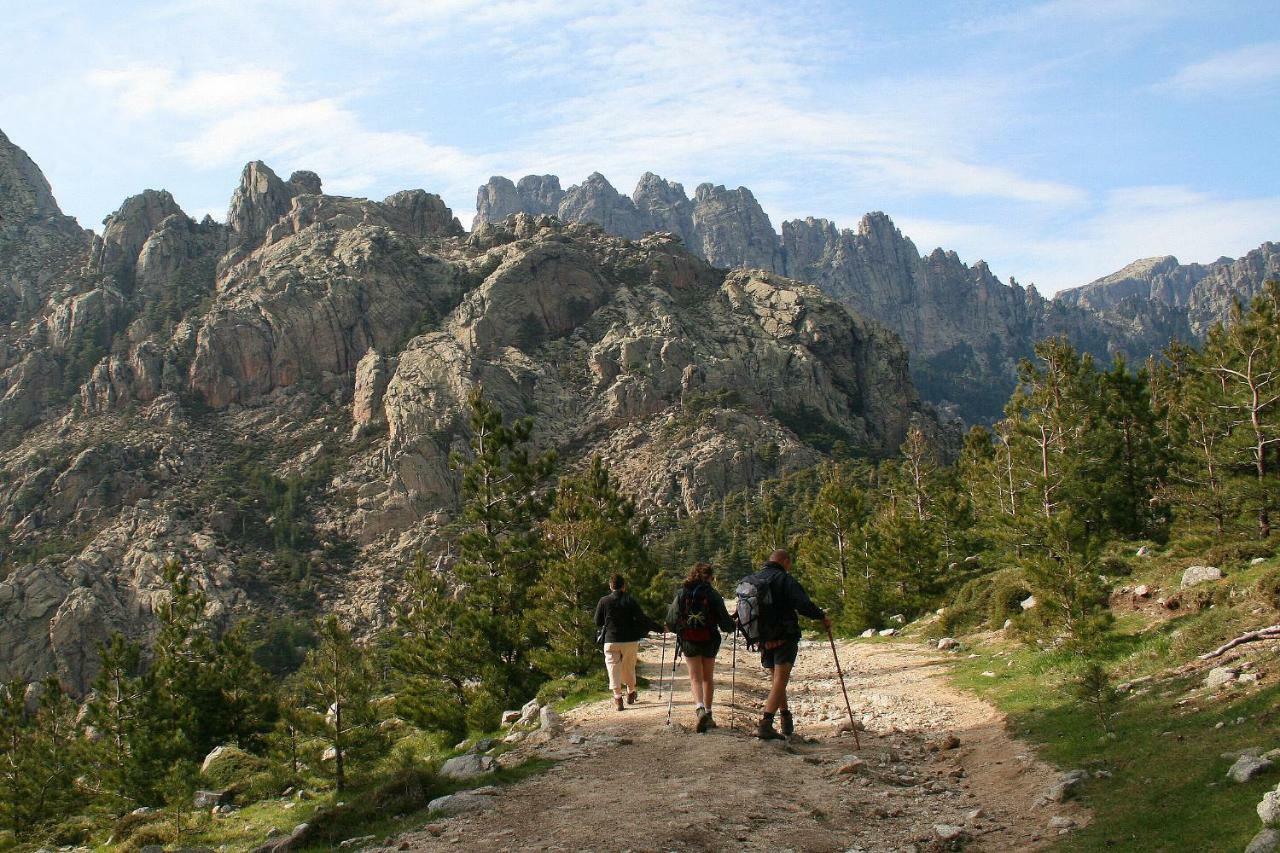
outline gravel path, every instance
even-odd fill
[[[739,714],[729,708],[729,648],[721,650],[716,717],[722,728],[700,736],[692,731],[693,711],[682,666],[675,688],[674,727],[665,727],[667,700],[658,701],[658,646],[642,648],[642,664],[653,684],[636,705],[619,714],[608,702],[586,705],[565,716],[566,733],[542,745],[520,750],[560,760],[551,770],[485,797],[486,808],[439,821],[395,840],[392,850],[610,850],[655,851],[785,850],[823,851],[1034,850],[1050,845],[1067,819],[1081,825],[1089,816],[1080,806],[1037,803],[1060,773],[1034,760],[1029,748],[1008,736],[1001,715],[990,706],[948,684],[942,655],[898,644],[840,644],[854,715],[866,723],[860,751],[839,725],[846,717],[828,646],[805,644],[790,690],[798,733],[791,743],[763,743],[746,735],[766,690],[756,656],[740,654],[737,679]],[[957,842],[940,841],[938,824],[964,829]]]

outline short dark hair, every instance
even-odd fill
[[[614,573],[610,576],[609,583],[610,589],[616,591],[620,590],[626,585],[625,577],[620,573]]]

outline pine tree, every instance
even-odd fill
[[[327,751],[316,764],[322,766],[331,758],[336,788],[340,793],[347,787],[352,768],[382,753],[386,745],[378,727],[379,722],[375,707],[376,671],[367,652],[356,645],[351,635],[334,616],[329,616],[318,629],[319,645],[308,653],[306,660],[296,675],[297,688],[306,712],[301,719],[308,732],[326,745]]]
[[[540,523],[549,510],[546,483],[554,466],[554,454],[534,455],[531,450],[532,420],[524,419],[507,426],[500,411],[478,389],[470,395],[471,459],[454,459],[462,469],[462,492],[464,501],[460,517],[459,557],[454,569],[464,605],[462,624],[479,651],[477,669],[462,674],[482,684],[487,693],[484,714],[500,712],[505,705],[529,693],[536,679],[528,654],[538,644],[528,595],[538,579],[546,556]]]
[[[90,773],[98,795],[121,804],[155,804],[158,779],[163,775],[165,764],[162,756],[158,756],[151,735],[157,715],[150,690],[141,673],[141,649],[116,632],[107,644],[100,646],[100,672],[92,685],[91,696],[87,706],[86,722],[96,735],[90,757]]]
[[[876,609],[877,591],[872,588],[877,581],[866,573],[869,566],[864,553],[865,535],[863,528],[868,516],[867,494],[857,483],[847,465],[836,464],[825,471],[823,484],[808,504],[804,513],[808,523],[800,545],[804,557],[797,570],[816,598],[824,603],[831,603],[832,616],[840,627],[859,628],[866,626],[868,613]],[[851,601],[857,601],[857,607],[850,607]]]
[[[477,688],[472,675],[482,671],[481,646],[465,616],[465,605],[444,573],[445,558],[430,563],[425,553],[419,552],[405,579],[406,595],[399,605],[390,651],[390,660],[397,677],[397,710],[402,717],[425,729],[443,731],[458,739],[465,735],[469,710]]]
[[[1246,465],[1252,476],[1240,485],[1244,500],[1256,517],[1258,538],[1267,539],[1271,532],[1271,516],[1277,488],[1271,459],[1280,443],[1280,331],[1280,283],[1269,282],[1265,290],[1256,297],[1247,313],[1237,302],[1228,324],[1220,324],[1210,331],[1203,350],[1204,367],[1221,388],[1215,402],[1228,417],[1233,428],[1230,445],[1238,464]]]
[[[1209,520],[1220,537],[1236,515],[1235,498],[1230,489],[1230,471],[1229,444],[1233,428],[1229,414],[1215,402],[1221,385],[1208,381],[1201,354],[1190,346],[1175,342],[1165,351],[1165,357],[1152,374],[1153,396],[1164,415],[1164,429],[1169,442],[1169,477],[1161,491],[1186,522]]]

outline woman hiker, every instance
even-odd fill
[[[668,611],[667,621],[677,633],[680,649],[687,661],[691,690],[696,706],[697,722],[696,731],[701,734],[716,726],[712,714],[715,660],[721,643],[721,631],[733,632],[734,624],[727,611],[724,599],[713,586],[714,570],[710,563],[700,562],[693,566],[677,593]]]
[[[609,680],[617,711],[624,711],[624,692],[627,704],[634,704],[638,697],[636,669],[639,640],[643,638],[651,631],[659,632],[663,629],[658,623],[645,614],[638,601],[627,592],[625,577],[616,573],[611,576],[609,583],[611,592],[599,600],[595,613],[595,623],[600,632]]]

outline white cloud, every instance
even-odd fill
[[[990,261],[994,271],[1006,280],[1011,274],[1024,284],[1034,282],[1045,295],[1064,288],[1082,285],[1111,273],[1140,258],[1173,255],[1183,263],[1208,263],[1222,256],[1238,257],[1276,237],[1274,223],[1280,220],[1280,195],[1240,199],[1224,198],[1178,186],[1137,186],[1118,189],[1108,193],[1096,210],[1061,223],[1039,218],[1022,222],[972,218],[961,221],[923,217],[902,217],[896,222],[924,253],[936,245],[956,249],[967,263],[982,257]]]
[[[258,103],[277,101],[283,97],[283,76],[278,70],[253,68],[230,72],[200,72],[182,76],[169,67],[136,64],[116,69],[97,69],[86,75],[87,82],[113,96],[121,110],[130,117],[141,117],[163,112],[184,116],[210,116]]]
[[[1218,94],[1231,94],[1246,90],[1252,91],[1259,87],[1280,81],[1280,40],[1246,46],[1214,55],[1204,60],[1185,66],[1163,84],[1164,88],[1191,94],[1213,93]]]
[[[114,97],[121,110],[132,117],[180,121],[174,152],[192,166],[203,169],[238,165],[259,158],[285,172],[301,167],[319,172],[329,192],[356,195],[389,178],[420,182],[436,191],[473,187],[484,165],[481,159],[451,146],[435,143],[423,134],[370,129],[353,109],[335,98],[315,98],[291,88],[282,71],[257,69],[235,72],[182,74],[171,68],[135,65],[119,69],[101,69],[88,74],[88,81]]]

